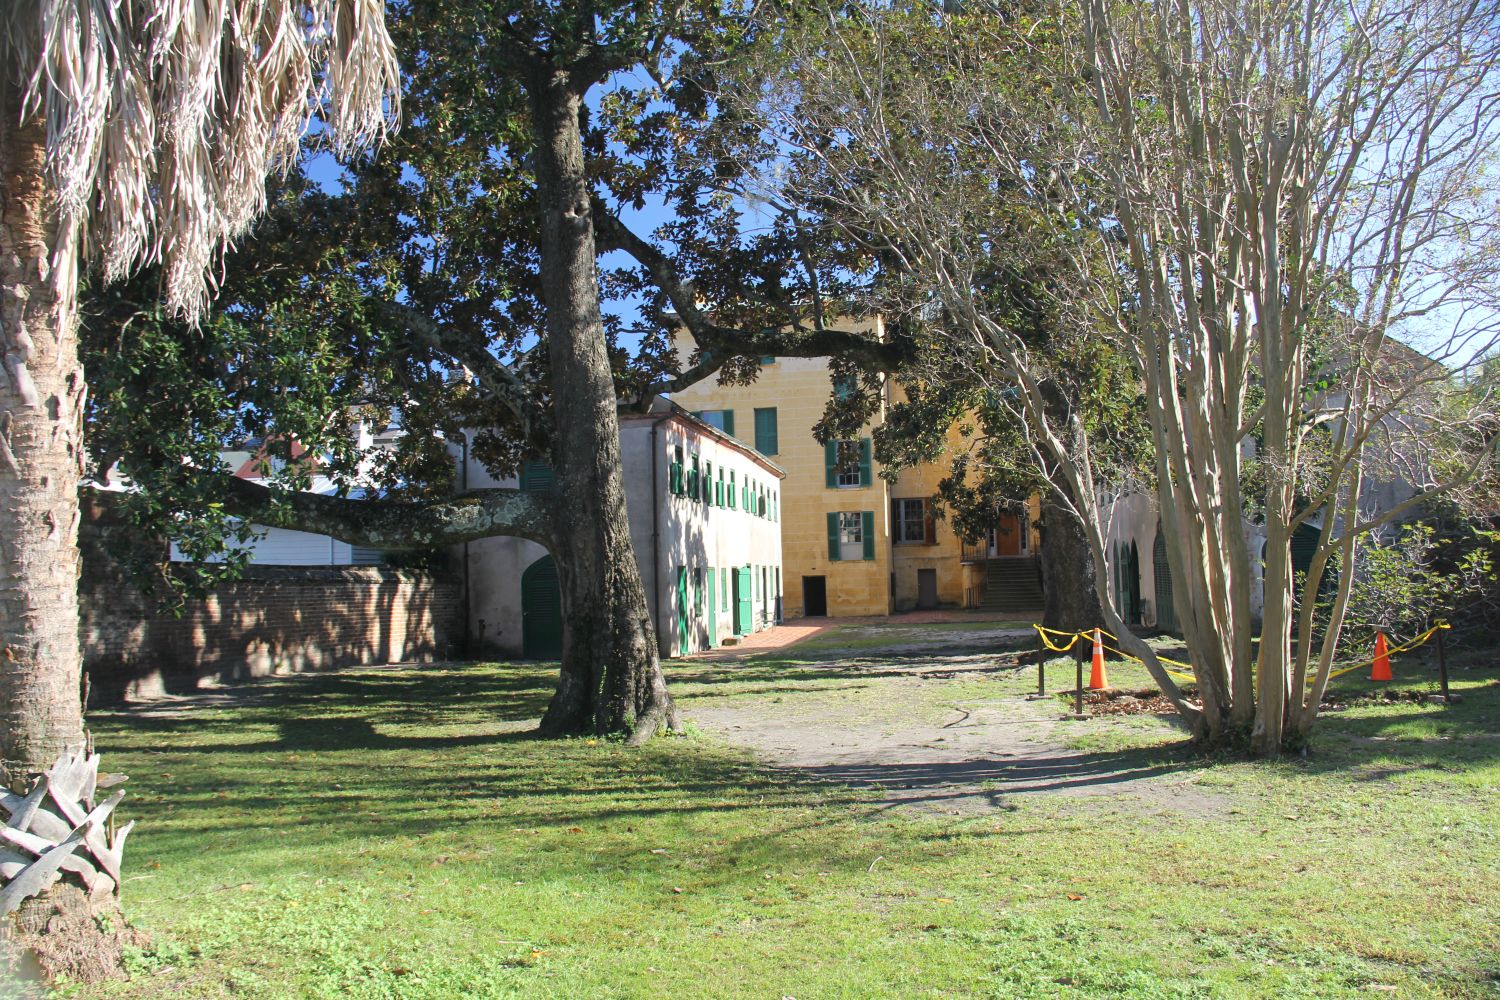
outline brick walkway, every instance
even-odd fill
[[[889,616],[823,617],[800,618],[741,637],[737,644],[689,654],[675,659],[732,659],[746,654],[789,647],[838,626],[884,624],[896,626],[971,622],[975,624],[1014,621],[1018,627],[1028,625],[1036,616],[1003,616],[970,610],[935,610],[898,613]]]

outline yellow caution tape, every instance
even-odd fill
[[[1092,643],[1094,630],[1081,631],[1073,633],[1045,628],[1038,624],[1033,623],[1032,627],[1036,630],[1043,645],[1051,651],[1060,653],[1070,651],[1080,640]],[[1129,660],[1144,664],[1144,660],[1101,642],[1101,648]],[[1158,656],[1159,662],[1192,670],[1192,665],[1164,657]],[[1189,680],[1196,680],[1195,675],[1171,670],[1164,667],[1168,674]],[[1048,636],[1063,636],[1068,637],[1067,645],[1059,645],[1052,641]],[[1107,637],[1118,642],[1118,638],[1103,628],[1097,630],[1101,637]]]
[[[1425,632],[1404,644],[1388,648],[1387,657],[1407,652],[1420,646],[1426,642],[1440,630],[1446,630],[1452,628],[1448,623],[1442,622],[1430,628]],[[1373,658],[1369,661],[1361,661],[1349,667],[1330,673],[1327,678],[1331,680],[1344,674],[1370,666],[1373,662]]]
[[[1059,653],[1069,652],[1080,640],[1092,642],[1094,631],[1117,642],[1119,638],[1102,628],[1071,633],[1047,628],[1033,622],[1032,628],[1038,633],[1040,641],[1048,650]],[[1387,656],[1393,656],[1407,652],[1424,644],[1438,631],[1452,628],[1447,622],[1441,622],[1406,643],[1388,649]],[[1144,664],[1144,660],[1100,641],[1101,648],[1125,659]],[[1362,661],[1354,665],[1329,674],[1329,680],[1368,666],[1367,662]],[[1193,670],[1191,664],[1158,655],[1158,662]],[[1187,680],[1196,680],[1195,674],[1176,671],[1163,667],[1168,674]],[[1049,636],[1067,637],[1066,645],[1056,644]],[[1314,678],[1309,677],[1308,684],[1313,683]]]

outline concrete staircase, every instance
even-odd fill
[[[988,559],[986,566],[986,586],[977,610],[1002,613],[1037,612],[1043,608],[1044,600],[1036,558]]]

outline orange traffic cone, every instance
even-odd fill
[[[1388,651],[1387,641],[1383,632],[1377,630],[1371,679],[1373,681],[1392,681],[1393,677]]]
[[[1108,686],[1104,663],[1103,650],[1100,631],[1097,627],[1094,631],[1091,673],[1089,686],[1090,690],[1105,690]]]

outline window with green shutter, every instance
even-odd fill
[[[872,455],[870,438],[855,440],[830,441],[825,446],[825,480],[827,488],[856,488],[867,487],[872,484]]]
[[[718,472],[717,478],[715,482],[715,494],[714,501],[715,505],[722,508],[724,505],[724,473],[722,465]]]
[[[768,408],[754,408],[755,440],[755,449],[765,455],[777,455],[778,449],[777,410],[774,406]]]
[[[873,524],[869,512],[845,511],[829,515],[830,543],[830,557],[842,561],[856,561],[873,558]]]
[[[736,473],[732,469],[729,474],[729,479],[727,492],[728,496],[728,507],[731,509],[736,509]]]
[[[727,434],[735,436],[735,428],[734,411],[731,409],[726,409],[722,411],[722,430]]]
[[[713,464],[707,461],[704,466],[703,476],[700,483],[700,494],[702,502],[709,506],[712,506]]]
[[[693,453],[687,479],[687,494],[689,498],[695,501],[699,499],[700,467],[700,457]]]
[[[679,446],[675,446],[673,452],[673,459],[670,464],[669,471],[669,490],[674,495],[681,495],[684,490],[683,449]]]

